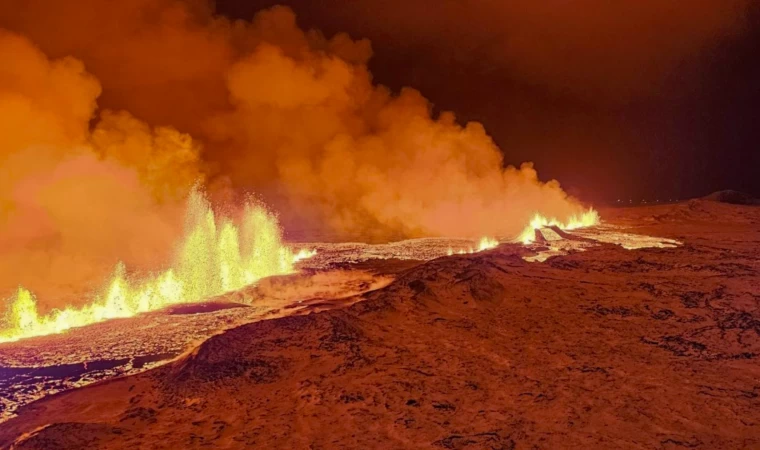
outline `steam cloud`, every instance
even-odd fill
[[[133,268],[147,270],[166,258],[180,229],[181,199],[188,187],[200,176],[198,151],[192,147],[190,138],[170,128],[152,128],[125,113],[105,113],[91,131],[89,123],[95,111],[95,101],[101,90],[99,82],[85,71],[82,63],[72,58],[50,60],[24,37],[2,31],[0,35],[0,218],[0,289],[5,295],[19,284],[32,286],[41,293],[43,307],[47,299],[56,298],[56,305],[72,300],[79,304],[75,296],[101,283],[120,259]]]
[[[243,189],[259,192],[282,213],[286,226],[307,222],[306,229],[322,224],[338,234],[376,238],[430,235],[479,237],[483,235],[516,236],[534,212],[562,218],[581,212],[581,204],[567,196],[556,181],[541,182],[531,164],[504,168],[501,153],[479,123],[458,124],[452,112],[432,117],[430,104],[419,92],[408,88],[394,95],[386,87],[375,85],[366,66],[372,50],[368,40],[353,40],[343,33],[328,39],[318,31],[298,29],[293,12],[281,6],[260,12],[250,21],[233,21],[216,15],[205,1],[150,0],[54,2],[31,0],[22,5],[0,4],[0,57],[0,246],[0,293],[22,283],[40,293],[42,303],[53,294],[99,283],[120,258],[130,267],[146,270],[165,260],[181,227],[182,199],[196,179],[206,178],[212,194],[224,199]]]

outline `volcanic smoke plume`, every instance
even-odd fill
[[[280,6],[260,12],[250,21],[233,21],[216,15],[204,1],[147,0],[54,2],[31,0],[22,5],[0,4],[0,72],[0,242],[2,249],[0,291],[7,293],[21,283],[37,291],[45,307],[81,299],[63,297],[100,284],[119,260],[138,272],[166,264],[181,229],[185,198],[196,181],[205,179],[212,198],[230,200],[239,192],[255,191],[281,212],[284,224],[307,229],[325,228],[339,235],[378,239],[396,236],[516,237],[536,212],[563,220],[582,211],[581,204],[567,196],[556,181],[541,183],[531,163],[505,167],[500,151],[479,123],[458,124],[452,112],[433,116],[430,103],[414,88],[395,93],[373,83],[366,64],[371,55],[370,43],[339,34],[328,39],[318,31],[298,29],[293,12]],[[54,293],[55,304],[44,304]]]

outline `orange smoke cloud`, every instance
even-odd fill
[[[95,112],[100,85],[79,60],[68,57],[51,61],[25,38],[3,31],[0,35],[0,238],[0,289],[4,294],[16,288],[19,283],[35,287],[42,295],[43,306],[59,306],[64,302],[80,303],[86,300],[75,296],[101,282],[112,270],[117,261],[122,260],[134,267],[145,270],[153,267],[167,257],[179,228],[182,210],[178,205],[184,194],[199,176],[199,151],[188,136],[166,127],[152,128],[125,113],[105,112],[91,133],[90,122]]]
[[[0,243],[14,250],[4,254],[0,290],[21,282],[47,297],[39,280],[48,280],[52,292],[64,286],[99,282],[118,258],[131,267],[150,267],[166,257],[177,231],[181,209],[178,202],[197,178],[208,177],[212,186],[256,190],[283,212],[286,224],[310,219],[344,235],[372,237],[435,235],[478,237],[485,235],[516,236],[535,213],[562,218],[581,212],[581,205],[566,195],[556,181],[543,183],[530,163],[505,168],[501,153],[479,123],[458,124],[452,112],[433,117],[428,100],[411,88],[395,94],[373,82],[366,65],[371,55],[370,43],[340,34],[328,39],[318,31],[301,31],[291,10],[281,7],[263,11],[250,21],[232,21],[215,15],[205,1],[83,0],[63,3],[29,0],[23,8],[0,4],[0,25],[12,31],[0,33],[0,154],[3,175],[0,179]]]
[[[365,44],[343,41],[338,45],[325,45],[323,38],[302,33],[300,48],[283,49],[268,41],[234,63],[226,74],[232,109],[208,120],[209,141],[227,143],[217,154],[223,173],[238,182],[254,179],[265,185],[276,179],[287,199],[288,211],[318,210],[320,222],[329,222],[334,229],[380,238],[390,235],[439,235],[477,237],[484,234],[510,236],[518,233],[536,209],[562,218],[580,212],[580,205],[567,197],[556,182],[541,183],[531,165],[503,168],[502,154],[480,124],[458,125],[452,112],[431,117],[431,104],[418,92],[409,88],[394,96],[385,87],[373,85],[365,63],[367,54],[357,58]],[[278,9],[260,14],[258,23],[274,22],[288,37],[300,33],[290,12]],[[354,60],[342,58],[342,52],[356,56]]]

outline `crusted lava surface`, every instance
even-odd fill
[[[604,244],[537,263],[526,262],[514,247],[504,246],[483,253],[440,258],[404,271],[388,286],[362,295],[362,300],[346,307],[250,323],[211,337],[177,361],[136,375],[114,379],[55,395],[21,408],[19,415],[0,426],[0,447],[23,449],[78,448],[284,448],[288,449],[395,448],[494,449],[533,448],[760,448],[760,208],[699,201],[682,204],[606,211],[602,216],[635,232],[678,240],[679,247],[627,250],[618,245]]]

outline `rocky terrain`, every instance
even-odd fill
[[[602,211],[602,217],[622,231],[672,239],[680,245],[630,250],[614,243],[603,243],[536,262],[525,261],[525,248],[509,244],[481,253],[444,257],[403,270],[389,286],[359,295],[344,308],[306,309],[302,313],[243,325],[212,337],[173,362],[136,375],[113,379],[45,398],[22,408],[18,417],[0,425],[0,447],[22,449],[86,448],[91,449],[257,448],[310,449],[399,448],[485,449],[558,448],[760,448],[760,208],[700,200],[680,204]]]
[[[0,344],[0,424],[13,416],[19,407],[49,395],[111,378],[138,373],[168,362],[219,332],[248,323],[347,305],[356,300],[356,295],[388,284],[394,277],[389,273],[409,263],[395,260],[382,265],[374,264],[375,273],[356,269],[349,271],[337,269],[327,271],[306,269],[296,274],[267,278],[252,286],[200,303],[182,304],[128,318],[116,319],[70,330],[66,333],[43,336]]]

